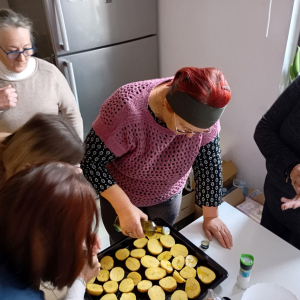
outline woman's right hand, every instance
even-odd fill
[[[86,262],[82,270],[79,275],[82,279],[83,278],[86,283],[87,283],[93,278],[97,276],[100,270],[100,265],[98,258],[96,253],[94,256],[93,254],[92,266],[93,267],[89,266],[88,262]]]
[[[118,211],[120,226],[124,235],[129,236],[135,238],[142,238],[144,237],[144,233],[141,224],[141,219],[146,220],[148,220],[148,216],[144,213],[137,207],[132,204],[131,204],[124,208],[122,210]]]
[[[15,88],[14,88],[10,85],[0,88],[0,110],[6,110],[16,106],[17,100],[17,94]]]

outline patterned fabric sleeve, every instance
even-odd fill
[[[106,167],[105,168],[106,164],[116,159],[116,156],[109,150],[101,139],[100,139],[92,128],[87,136],[85,140],[85,154],[83,159],[81,163],[81,168],[85,177],[92,185],[98,194],[102,193],[104,191],[111,186],[115,184],[115,181],[109,173]]]
[[[222,162],[220,153],[219,138],[218,134],[215,139],[207,144],[201,147],[193,165],[194,176],[195,180],[196,196],[196,203],[200,206],[216,207],[222,203]]]

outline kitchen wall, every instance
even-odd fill
[[[227,160],[232,159],[238,168],[238,178],[246,180],[249,186],[262,190],[265,174],[265,161],[252,138],[256,125],[262,116],[277,98],[278,94],[282,68],[293,4],[293,0],[273,0],[268,38],[266,32],[268,20],[269,0],[256,0],[248,1],[228,0],[224,1],[218,0],[164,0],[158,2],[158,13],[160,73],[161,77],[173,75],[180,68],[186,66],[208,67],[213,66],[222,70],[232,90],[232,99],[221,119],[222,130],[221,135],[222,157]]]
[[[0,0],[0,8],[9,8],[9,6],[7,0]]]

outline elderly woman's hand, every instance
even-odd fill
[[[281,209],[284,210],[291,209],[295,209],[299,207],[300,207],[300,195],[296,195],[293,199],[289,199],[282,197],[280,201],[285,203],[281,205]]]
[[[93,278],[97,276],[100,270],[100,266],[101,266],[98,259],[97,255],[93,255],[92,268],[87,262],[84,266],[79,276],[84,279],[86,283],[88,282]]]
[[[222,247],[230,249],[233,245],[232,237],[230,232],[227,227],[222,221],[222,220],[217,217],[204,217],[203,228],[207,238],[212,241],[212,236],[215,236],[220,243]]]
[[[10,85],[7,86],[2,88],[0,88],[0,110],[4,110],[9,109],[16,106],[17,100],[17,94],[15,88],[14,88]]]

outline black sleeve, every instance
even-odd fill
[[[104,191],[111,186],[115,184],[115,181],[109,173],[106,167],[106,164],[116,159],[116,156],[109,150],[101,139],[100,139],[92,128],[87,136],[85,140],[85,153],[83,159],[81,163],[81,168],[85,177],[92,185],[98,194],[102,193]]]
[[[196,193],[196,203],[200,206],[216,207],[222,203],[222,164],[220,147],[219,142],[219,135],[217,135],[215,139],[207,144],[201,147],[193,165]]]
[[[267,165],[274,165],[278,171],[283,174],[288,166],[296,162],[300,162],[300,158],[280,137],[280,129],[282,124],[295,108],[299,110],[300,100],[300,75],[291,84],[279,97],[258,123],[254,136],[255,141],[261,152],[266,159]],[[295,126],[300,126],[299,117],[295,119],[290,119],[289,122]]]

